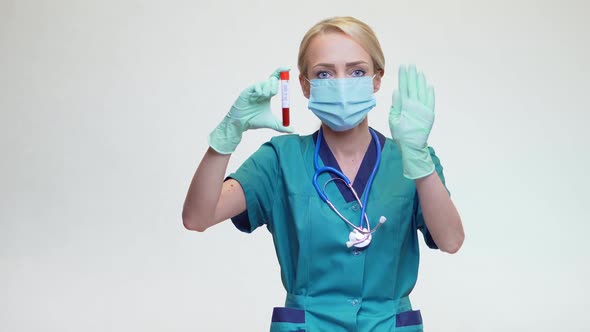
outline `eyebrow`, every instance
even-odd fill
[[[368,63],[364,61],[354,61],[356,62],[352,62],[346,63],[346,67],[351,67],[356,66],[361,64],[365,64],[368,65]],[[335,64],[324,63],[320,63],[314,66],[313,67],[313,68],[318,67],[322,67],[335,68]]]

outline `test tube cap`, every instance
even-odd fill
[[[289,80],[289,71],[281,71],[280,74],[280,80]]]

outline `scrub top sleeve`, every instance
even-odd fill
[[[273,188],[277,188],[278,170],[278,160],[275,148],[271,143],[265,143],[240,166],[236,172],[230,174],[227,178],[232,178],[239,182],[244,192],[246,203],[246,211],[238,215],[231,218],[234,225],[242,232],[250,233],[260,226],[268,223],[271,209],[273,202]]]
[[[418,193],[414,196],[416,197],[414,207],[414,218],[417,229],[421,231],[424,237],[425,242],[429,248],[438,249],[438,247],[434,241],[425,223],[422,211],[420,204]],[[429,146],[428,148],[430,152],[431,157],[435,166],[435,170],[450,196],[449,190],[446,186],[443,171],[443,167],[440,162],[439,158],[437,157],[433,148]]]

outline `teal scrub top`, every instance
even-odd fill
[[[231,219],[239,230],[249,233],[264,224],[272,235],[276,253],[281,269],[281,279],[287,294],[284,307],[274,307],[269,331],[422,331],[422,318],[419,310],[413,310],[408,296],[416,283],[419,261],[419,250],[417,229],[421,231],[429,248],[437,248],[425,224],[414,181],[403,177],[400,150],[392,140],[377,132],[382,148],[381,161],[369,194],[366,210],[372,229],[376,226],[381,215],[388,219],[374,234],[370,245],[364,249],[348,248],[345,244],[351,229],[319,196],[312,182],[315,171],[313,163],[316,134],[306,136],[292,135],[276,136],[263,145],[233,173],[227,177],[238,181],[244,190],[247,208],[245,212]],[[347,188],[339,181],[331,181],[325,188],[326,195],[339,211],[355,225],[359,224],[360,206]],[[372,141],[352,185],[361,196],[375,163],[376,148]],[[327,165],[340,169],[326,142],[322,140],[319,154],[320,166]],[[436,171],[444,185],[443,169],[433,149],[429,147]],[[321,187],[333,175],[324,172],[317,180]]]

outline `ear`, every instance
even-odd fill
[[[299,74],[299,80],[302,90],[304,96],[308,99],[309,99],[310,93],[310,87],[309,83],[304,77],[302,74]]]
[[[374,87],[374,93],[378,92],[380,88],[381,82],[381,78],[382,78],[384,74],[384,70],[383,69],[379,69],[377,72],[375,77],[373,81]]]

